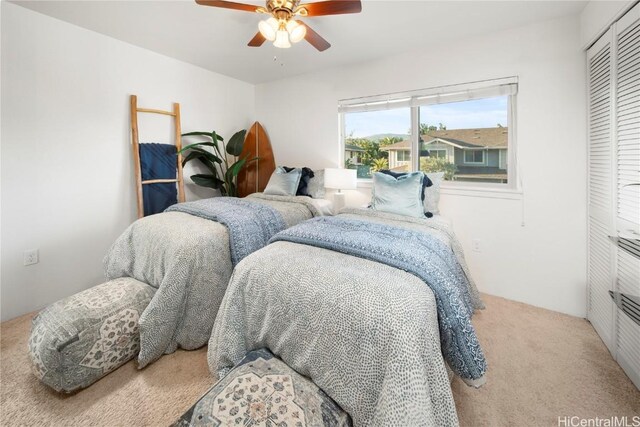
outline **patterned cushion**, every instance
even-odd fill
[[[155,292],[151,286],[128,277],[123,277],[99,285],[52,304],[43,310],[33,319],[29,347],[34,373],[42,382],[56,390],[68,393],[88,386],[134,357],[138,353],[140,343],[138,325],[138,319],[149,303]]]
[[[177,427],[214,426],[220,425],[301,427],[306,426],[352,426],[352,421],[348,414],[344,411],[309,379],[300,375],[265,349],[250,351],[226,376],[217,383],[172,426]]]

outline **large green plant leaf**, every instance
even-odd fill
[[[225,182],[222,180],[212,175],[202,174],[197,174],[190,177],[194,183],[200,186],[207,187],[215,189],[220,189],[224,187]]]
[[[231,155],[236,157],[240,155],[243,149],[246,132],[246,130],[242,130],[237,132],[231,137],[226,146],[227,153]]]
[[[184,133],[182,134],[183,138],[185,136],[205,136],[212,137],[212,136],[211,132],[193,131],[195,132]]]
[[[196,159],[200,159],[200,160],[204,159],[211,163],[214,163],[207,155],[199,151],[191,151],[188,155],[184,157],[182,163],[183,167],[184,167],[186,163],[192,160]]]
[[[195,151],[191,151],[187,156],[183,158],[182,166],[184,167],[186,163],[197,158],[214,176],[218,177],[218,171],[213,162],[203,154],[199,152]]]
[[[239,173],[242,168],[248,159],[244,158],[239,160],[230,166],[229,167],[225,173],[225,177],[228,182],[232,181]]]
[[[191,132],[182,134],[182,136],[207,136],[213,139],[215,134],[215,139],[222,141],[224,139],[223,138],[215,133],[215,131],[209,132],[195,131],[197,132]]]
[[[193,147],[191,152],[189,156],[193,153],[197,153],[206,158],[212,162],[220,164],[222,163],[222,159],[221,159],[217,156],[209,151],[199,147]],[[201,157],[199,156],[197,157],[192,157],[195,158]]]
[[[213,162],[204,157],[199,157],[200,162],[216,177],[218,177],[218,171],[215,166]]]
[[[186,146],[181,149],[178,153],[182,153],[195,147],[199,147],[206,146],[210,147],[217,148],[217,144],[216,144],[209,142],[198,142]]]

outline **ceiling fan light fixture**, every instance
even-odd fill
[[[271,17],[271,18],[259,22],[258,26],[260,32],[267,40],[272,41],[276,40],[276,33],[278,32],[279,24],[275,18]]]
[[[304,17],[308,16],[308,11],[305,7],[301,6],[297,6],[293,11],[293,15],[296,15]]]
[[[290,48],[291,44],[289,40],[289,35],[287,31],[285,30],[278,30],[276,34],[275,42],[273,43],[275,47],[280,48]]]
[[[304,39],[306,32],[306,27],[297,23],[291,19],[286,26],[287,31],[289,34],[291,43],[296,43]]]

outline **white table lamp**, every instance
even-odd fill
[[[357,175],[355,169],[349,169],[327,168],[325,171],[325,188],[339,190],[334,195],[334,212],[337,213],[345,206],[345,195],[340,190],[353,190],[357,188]]]

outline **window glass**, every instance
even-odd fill
[[[465,150],[464,153],[464,161],[465,163],[474,164],[484,164],[484,151],[476,150]]]
[[[344,167],[351,169],[356,169],[358,178],[370,178],[373,172],[383,169],[388,169],[408,171],[411,167],[411,147],[409,133],[411,126],[410,108],[395,109],[366,112],[344,113],[344,130],[345,134],[344,143],[345,154]]]
[[[431,157],[438,158],[447,158],[447,150],[433,149],[430,149],[428,150],[430,158]]]
[[[419,108],[421,144],[419,166],[423,172],[445,172],[445,180],[473,182],[508,183],[507,158],[509,142],[508,137],[508,96],[503,96],[423,106]]]

